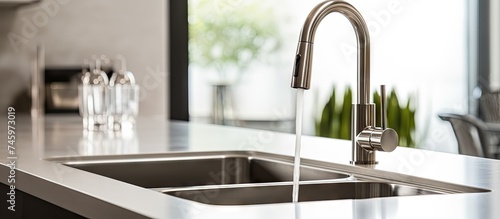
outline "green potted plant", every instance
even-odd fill
[[[352,91],[350,87],[347,87],[343,94],[343,98],[338,98],[337,96],[335,87],[333,87],[331,96],[323,107],[320,119],[315,121],[315,133],[318,136],[350,140],[352,99]],[[416,127],[415,120],[415,110],[411,103],[413,98],[408,98],[406,104],[400,105],[396,91],[393,89],[387,98],[387,126],[396,130],[399,136],[399,146],[414,147],[416,146],[415,137],[415,131]],[[376,126],[381,127],[380,114],[380,96],[377,91],[373,93],[373,101],[376,105]]]

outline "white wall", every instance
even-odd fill
[[[17,78],[10,80],[0,80],[0,88],[2,92],[10,92],[0,103],[2,108],[8,103],[14,92],[22,87],[27,87],[29,83],[29,69],[26,64],[32,59],[34,49],[38,43],[45,45],[47,67],[80,67],[84,59],[94,54],[104,54],[113,59],[117,54],[125,55],[128,65],[128,69],[134,73],[141,90],[140,115],[167,115],[167,109],[167,41],[167,10],[166,1],[160,0],[141,1],[135,0],[46,0],[39,4],[25,6],[16,10],[12,9],[0,11],[0,77],[5,78]],[[16,85],[10,85],[11,81],[15,81]],[[5,88],[9,86],[16,88]]]

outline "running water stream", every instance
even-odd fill
[[[292,200],[294,203],[298,202],[299,192],[300,167],[300,160],[301,140],[302,130],[303,108],[303,100],[304,90],[302,89],[297,89],[296,110],[296,134],[295,157],[294,162],[293,183]]]

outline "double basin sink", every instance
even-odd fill
[[[193,152],[149,155],[135,155],[63,158],[55,158],[50,160],[75,168],[167,194],[181,198],[212,205],[246,205],[279,203],[292,202],[293,157],[252,151],[225,151],[223,152]],[[377,198],[401,196],[430,195],[475,192],[488,192],[488,190],[398,174],[371,169],[312,160],[302,159],[300,173],[299,201],[310,201]]]

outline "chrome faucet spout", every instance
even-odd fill
[[[311,11],[304,24],[299,37],[299,43],[296,56],[294,70],[294,75],[292,78],[292,87],[296,88],[309,89],[311,74],[313,45],[316,31],[323,18],[329,14],[334,12],[338,12],[344,15],[349,20],[353,27],[357,38],[357,52],[358,56],[357,67],[357,85],[358,89],[357,96],[357,103],[370,103],[370,39],[367,26],[362,16],[357,9],[348,3],[343,1],[330,1],[332,0],[323,2],[318,5]]]
[[[375,150],[387,151],[391,151],[396,148],[398,140],[397,133],[392,129],[375,128],[375,108],[374,104],[370,103],[370,39],[367,26],[362,16],[358,10],[350,4],[344,1],[338,0],[327,0],[317,5],[309,14],[302,28],[300,35],[293,69],[291,87],[308,90],[310,88],[314,39],[316,31],[323,18],[334,12],[338,12],[344,15],[350,22],[354,29],[357,40],[357,103],[353,105],[351,138],[353,139],[353,150],[351,162],[355,164],[373,164],[377,163],[375,156]]]

